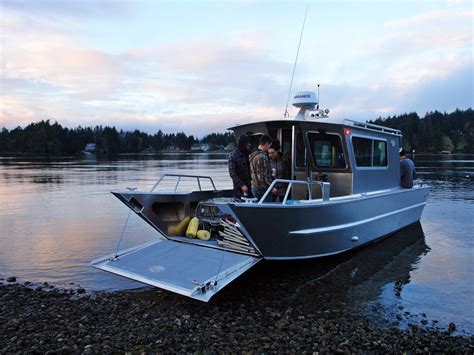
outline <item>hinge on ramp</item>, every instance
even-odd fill
[[[202,294],[209,290],[209,289],[216,290],[217,288],[217,282],[216,280],[212,280],[205,283],[201,283],[195,280],[193,280],[192,283],[197,286],[197,291],[201,293]]]

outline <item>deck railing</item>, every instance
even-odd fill
[[[176,183],[174,187],[173,194],[177,191],[182,178],[192,178],[196,179],[199,189],[199,191],[202,191],[201,179],[209,180],[212,185],[214,191],[217,191],[214,183],[212,178],[209,176],[192,175],[184,174],[176,174],[164,173],[166,174],[162,174],[151,190],[150,192],[153,192],[159,185],[163,180],[166,177],[175,177],[176,179]]]
[[[308,201],[312,200],[312,189],[313,185],[319,185],[321,189],[323,203],[329,201],[330,195],[330,182],[314,181],[292,180],[281,179],[277,179],[273,181],[264,194],[258,201],[258,204],[262,204],[273,189],[275,185],[280,183],[284,184],[288,184],[282,203],[283,204],[287,204],[289,194],[291,190],[294,185],[306,185],[308,192]]]

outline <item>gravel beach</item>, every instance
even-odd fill
[[[440,353],[473,354],[473,336],[452,336],[453,329],[442,330],[413,324],[404,330],[389,324],[380,324],[356,307],[344,302],[344,293],[324,292],[304,298],[298,291],[286,293],[286,298],[281,297],[285,292],[278,292],[279,285],[263,293],[242,282],[232,286],[207,304],[156,289],[88,294],[82,288],[62,289],[47,285],[36,286],[3,281],[0,287],[0,354],[8,354],[21,352],[44,353],[95,353],[99,354],[116,352],[211,353],[243,352],[248,353],[282,352],[297,353],[307,352],[332,353]],[[320,281],[315,281],[310,285],[317,288]],[[269,293],[276,296],[269,300]],[[327,279],[320,282],[328,283]]]

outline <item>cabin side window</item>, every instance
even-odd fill
[[[352,140],[356,163],[357,167],[385,167],[388,165],[387,156],[387,145],[386,141],[384,141],[359,137],[352,137]]]
[[[331,134],[310,133],[308,135],[309,144],[313,154],[315,165],[320,168],[345,168],[346,164],[342,146],[341,138],[337,135]]]

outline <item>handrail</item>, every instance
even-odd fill
[[[312,200],[311,186],[316,184],[321,187],[322,196],[322,200],[325,202],[329,201],[330,193],[330,182],[314,181],[293,180],[281,179],[277,179],[272,181],[271,185],[269,186],[264,194],[257,203],[261,205],[277,183],[284,183],[288,184],[288,185],[282,204],[286,204],[289,194],[291,189],[294,184],[302,184],[307,185],[308,191],[308,200]]]
[[[347,123],[353,125],[351,126],[359,127],[371,130],[380,131],[382,132],[394,134],[398,136],[402,136],[402,132],[399,130],[388,127],[378,125],[370,123],[364,122],[360,122],[353,120],[348,119],[344,119],[344,123],[348,122]]]
[[[214,183],[212,178],[210,176],[192,175],[184,174],[180,174],[164,173],[166,174],[162,174],[158,180],[152,188],[150,192],[153,192],[158,186],[165,177],[177,177],[177,180],[173,193],[176,193],[182,177],[187,178],[195,178],[197,181],[199,187],[199,191],[203,191],[202,188],[200,179],[208,179],[211,183],[215,192],[217,190]]]

